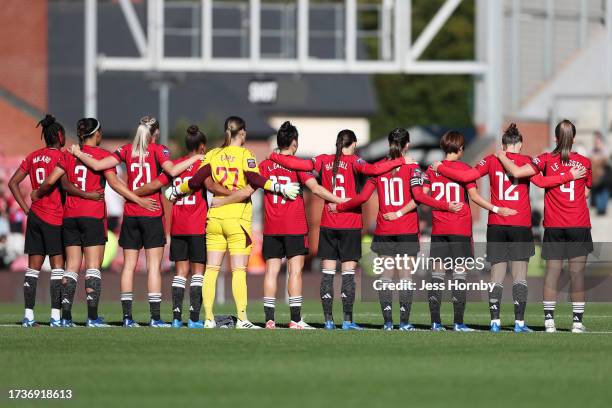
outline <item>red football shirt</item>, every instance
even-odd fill
[[[408,204],[413,199],[410,182],[415,168],[419,168],[419,164],[407,164],[370,180],[375,183],[378,197],[379,209],[377,216],[376,227],[374,234],[379,235],[391,235],[416,234],[419,232],[418,221],[418,214],[416,209],[393,221],[384,219],[383,215],[392,212],[396,212]]]
[[[474,182],[464,183],[458,183],[428,168],[425,174],[425,183],[431,183],[431,194],[434,199],[439,201],[456,202],[461,202],[464,204],[460,212],[441,211],[436,209],[432,209],[432,235],[453,235],[472,236],[472,219],[467,190],[476,186]],[[472,168],[464,162],[443,160],[443,164],[460,171],[466,171]]]
[[[106,184],[105,173],[117,173],[115,168],[108,169],[104,171],[95,171],[87,167],[70,153],[64,152],[63,158],[58,162],[58,166],[62,168],[66,173],[68,180],[80,190],[88,192],[103,190]],[[77,196],[67,195],[64,210],[64,218],[90,217],[101,219],[106,217],[106,207],[104,201],[97,201],[85,199]],[[99,160],[112,154],[102,148],[85,145],[81,149],[84,154]]]
[[[321,177],[321,185],[338,197],[352,199],[357,196],[355,174],[372,175],[380,175],[404,164],[403,158],[385,161],[374,164],[369,164],[356,155],[341,155],[334,181],[333,164],[336,155],[322,154],[310,160],[305,160],[286,155],[271,154],[270,159],[289,169],[305,171],[315,170]],[[339,213],[332,213],[324,206],[321,222],[321,227],[337,229],[362,229],[361,206]]]
[[[205,234],[208,207],[207,200],[207,189],[201,188],[193,192],[193,194],[178,199],[173,205],[172,216],[171,235],[175,236],[180,235],[200,235]],[[177,177],[173,178],[173,184],[178,187],[182,183],[191,179],[198,170],[200,162],[193,164]],[[162,173],[158,178],[163,185],[169,184],[170,180],[166,173]],[[189,156],[185,156],[173,161],[174,164],[178,164],[190,158]]]
[[[46,147],[29,154],[21,163],[20,169],[29,175],[31,185],[33,190],[38,189],[43,183],[45,179],[49,176],[60,160],[63,154],[59,149]],[[49,224],[54,225],[61,225],[63,217],[63,209],[61,192],[57,184],[50,192],[40,199],[31,204],[31,209],[40,219]]]
[[[282,196],[265,190],[264,197],[264,235],[306,235],[308,232],[308,227],[305,210],[304,201],[301,195],[294,200],[287,200]],[[309,172],[298,172],[287,169],[269,159],[267,159],[259,164],[260,172],[262,176],[275,182],[281,184],[296,183],[305,184],[306,181],[315,177]]]
[[[544,227],[561,228],[591,228],[590,217],[585,190],[592,187],[592,175],[591,160],[575,152],[571,152],[567,163],[561,163],[560,154],[543,153],[533,160],[534,165],[546,176],[553,175],[562,175],[568,173],[572,167],[584,168],[587,172],[586,177],[578,180],[573,180],[556,187],[546,189],[544,205]]]
[[[163,171],[162,164],[170,160],[170,154],[169,149],[165,146],[157,144],[149,144],[142,163],[139,157],[132,157],[132,144],[126,144],[113,153],[117,160],[124,162],[127,170],[127,184],[129,189],[133,191],[157,178]],[[147,210],[132,202],[126,201],[124,208],[124,216],[134,216],[157,217],[163,215],[160,191],[144,198],[151,198],[158,202],[160,209],[154,212]]]

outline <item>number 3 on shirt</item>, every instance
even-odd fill
[[[460,202],[460,186],[456,183],[452,183],[433,182],[432,185],[432,193],[435,194],[435,200],[439,201]]]

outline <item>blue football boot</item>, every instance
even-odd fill
[[[363,330],[363,328],[358,325],[354,322],[348,321],[343,321],[342,326],[342,330]]]
[[[470,328],[464,324],[459,324],[455,323],[453,329],[454,331],[459,332],[471,332],[475,331],[474,329]]]
[[[432,323],[431,327],[431,331],[439,332],[442,331],[446,331],[446,328],[440,323]]]
[[[385,322],[383,326],[383,330],[388,331],[392,331],[393,329],[393,323],[391,322]]]
[[[336,325],[335,324],[332,320],[327,320],[329,321],[325,321],[324,328],[327,330],[334,330],[336,329]]]
[[[399,330],[402,331],[415,331],[416,329],[412,324],[408,323],[400,323]]]
[[[204,322],[201,320],[196,321],[192,321],[190,318],[188,321],[188,325],[187,327],[191,329],[204,329]]]

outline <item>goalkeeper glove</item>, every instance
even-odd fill
[[[167,200],[171,202],[175,202],[181,195],[177,188],[173,183],[172,185],[165,190],[165,196]]]
[[[272,183],[272,192],[282,194],[286,198],[294,201],[300,192],[300,185],[297,183],[286,183],[288,184]]]

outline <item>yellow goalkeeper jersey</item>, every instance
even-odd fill
[[[214,148],[206,154],[201,166],[210,164],[213,180],[222,185],[231,191],[235,191],[244,188],[248,184],[245,174],[247,171],[259,173],[258,165],[255,157],[251,151],[245,148],[236,146]],[[244,202],[225,205],[217,208],[213,208],[208,211],[208,217],[221,219],[232,218],[238,218],[248,221],[252,221],[252,203],[250,198]]]

